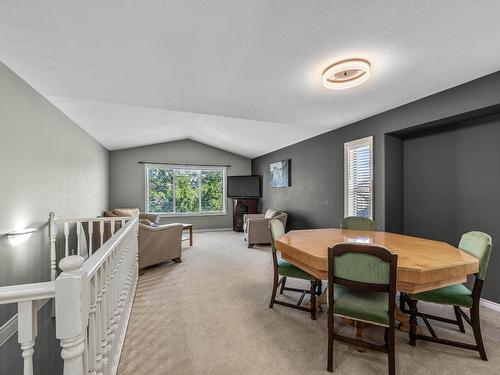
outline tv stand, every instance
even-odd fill
[[[242,232],[243,230],[244,221],[243,218],[245,214],[257,214],[257,199],[253,198],[233,198],[233,231],[238,232]]]

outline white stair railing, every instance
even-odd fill
[[[109,217],[87,218],[68,218],[62,219],[56,218],[56,213],[52,212],[49,215],[49,231],[50,253],[50,260],[51,280],[55,280],[57,276],[57,264],[58,260],[56,251],[57,233],[58,224],[63,226],[64,242],[64,256],[73,255],[81,255],[81,241],[82,236],[86,236],[88,251],[88,257],[101,246],[102,246],[107,238],[113,236],[118,226],[123,227],[130,217]],[[70,249],[70,229],[73,225],[76,238],[76,249]],[[82,229],[85,224],[87,229],[87,233],[82,234]],[[93,249],[96,244],[97,248]],[[96,239],[94,236],[98,236]]]
[[[23,375],[33,375],[33,356],[37,331],[37,305],[40,301],[55,297],[56,336],[60,339],[61,355],[64,362],[64,375],[115,375],[117,370],[129,318],[138,277],[138,218],[108,218],[72,219],[58,220],[51,212],[49,223],[49,234],[51,250],[51,277],[55,277],[56,247],[56,224],[63,223],[66,256],[58,263],[62,273],[54,280],[47,282],[0,287],[0,304],[18,303],[18,339],[24,360]],[[88,223],[89,243],[89,257],[85,260],[79,253],[79,247],[74,255],[68,246],[69,224],[77,224],[77,228],[83,223]],[[100,247],[92,253],[93,223],[98,223]],[[111,237],[104,243],[105,226],[109,223]],[[115,232],[117,222],[121,223],[121,228]],[[76,228],[77,237],[81,234],[81,230]]]
[[[85,261],[80,255],[70,255],[62,259],[59,265],[62,271],[55,283],[56,319],[56,333],[61,342],[62,351],[61,355],[64,361],[64,375],[81,375],[85,374],[112,375],[116,373],[132,305],[138,274],[138,219],[134,218],[128,222],[110,239]]]
[[[54,282],[40,282],[42,283],[25,284],[3,287],[0,288],[0,304],[4,304],[17,303],[18,311],[17,321],[18,329],[18,343],[20,344],[23,360],[23,375],[33,375],[33,357],[35,344],[35,340],[37,335],[37,301],[52,298],[55,294]]]

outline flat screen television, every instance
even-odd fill
[[[250,175],[246,176],[227,176],[227,197],[234,198],[256,198],[261,196],[261,190],[260,175]]]

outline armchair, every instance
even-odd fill
[[[251,248],[256,244],[271,244],[271,239],[269,229],[269,221],[272,219],[280,220],[285,228],[286,225],[288,214],[285,212],[272,209],[268,209],[265,214],[248,214],[244,215],[244,225],[243,227],[248,247]]]
[[[183,227],[182,224],[177,224],[159,225],[160,216],[156,214],[140,213],[138,208],[128,208],[124,209],[115,209],[106,211],[103,216],[124,216],[139,217],[139,235],[138,239],[139,245],[139,270],[168,260],[172,260],[177,263],[181,263],[181,248]]]
[[[181,263],[181,245],[183,228],[182,224],[174,224],[160,225],[155,227],[147,225],[148,224],[139,223],[139,267],[140,269],[160,263],[168,260],[172,260],[177,263]]]

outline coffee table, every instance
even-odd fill
[[[193,224],[190,224],[182,223],[183,227],[182,241],[186,241],[189,240],[189,246],[193,246]],[[183,232],[187,230],[188,230],[188,234]]]

